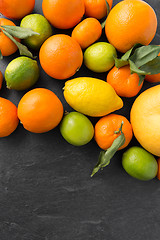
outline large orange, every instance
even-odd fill
[[[115,7],[113,7],[108,16],[106,22],[105,28],[105,32],[109,42],[119,51],[124,53],[131,48],[137,43],[140,43],[144,45],[148,45],[151,42],[155,35],[157,27],[157,18],[155,13],[153,9],[150,5],[143,1],[139,0],[127,0],[119,2]]]
[[[117,94],[118,95],[122,97],[132,97],[136,96],[141,89],[143,85],[143,81],[139,86],[139,77],[137,73],[131,74],[130,67],[131,66],[127,65],[118,69],[115,65],[109,72],[107,76],[107,82],[113,87]]]
[[[78,23],[80,22],[82,17],[83,17],[85,9],[83,0],[43,0],[42,5],[43,14],[54,27],[62,29],[68,29],[73,27]]]
[[[35,5],[35,0],[0,0],[0,12],[5,16],[12,19],[21,19],[28,14],[32,12]]]
[[[85,15],[89,17],[93,17],[97,19],[101,19],[107,15],[107,11],[106,0],[84,0],[85,6]],[[108,3],[110,8],[111,9],[113,1],[114,0],[107,0]]]
[[[16,52],[18,48],[17,47],[4,33],[0,30],[0,50],[3,56],[8,56]],[[1,26],[6,25],[15,26],[15,24],[11,21],[7,19],[1,18],[0,19],[0,25],[3,25]],[[17,41],[21,41],[19,39],[15,38]]]
[[[124,134],[125,138],[125,142],[119,149],[119,150],[124,148],[128,145],[131,140],[133,135],[132,131],[132,127],[130,123],[124,116],[116,114],[110,114],[106,116],[101,118],[100,119],[96,124],[95,127],[95,139],[100,148],[106,150],[111,146],[113,142],[120,134],[115,132],[118,131],[121,125],[122,121],[123,121],[124,125],[123,123],[122,131]]]
[[[74,75],[79,68],[81,67],[83,60],[83,54],[80,46],[74,39],[67,35],[63,34],[57,34],[47,39],[42,46],[39,53],[40,61],[42,67],[47,74],[52,77],[58,79],[66,79]]]
[[[5,137],[9,135],[17,128],[19,121],[18,117],[17,116],[17,108],[11,101],[4,98],[0,97],[0,137]]]
[[[40,133],[47,132],[54,128],[58,125],[62,118],[63,114],[63,106],[61,102],[57,96],[51,91],[47,89],[43,88],[36,88],[26,93],[21,99],[18,106],[18,116],[25,129],[32,132],[36,133]]]

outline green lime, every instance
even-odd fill
[[[39,68],[37,63],[38,62],[27,57],[18,57],[10,62],[7,67],[5,71],[5,79],[7,86],[7,88],[11,89],[20,90],[24,90],[29,88],[34,85],[37,81],[39,77]]]
[[[109,70],[114,66],[115,62],[114,57],[118,56],[117,55],[116,50],[111,44],[104,42],[100,42],[96,43],[87,48],[84,53],[84,63],[86,66],[86,67],[95,72],[105,72]]]
[[[52,30],[51,26],[48,21],[45,17],[39,14],[30,14],[23,18],[21,22],[20,27],[26,28],[30,28],[34,31],[38,33],[39,33],[39,35],[35,35],[24,39],[24,44],[25,44],[29,47],[36,50],[37,49],[39,49],[41,45],[42,45],[44,41],[52,35]]]
[[[94,128],[92,124],[88,118],[84,115],[78,112],[71,112],[64,116],[60,126],[60,131],[65,140],[71,144],[77,146],[81,146],[86,144],[93,138],[94,132]]]
[[[145,181],[150,180],[156,177],[158,169],[158,165],[156,160],[153,155],[148,152],[142,148],[141,147],[133,146],[124,153],[122,157],[122,165],[126,172],[133,177],[139,179],[139,180],[143,180]]]

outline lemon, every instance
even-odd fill
[[[30,28],[34,31],[38,33],[39,33],[39,35],[35,35],[24,39],[24,44],[25,44],[29,47],[36,50],[37,49],[39,49],[41,45],[42,45],[44,41],[52,35],[52,30],[51,26],[46,18],[40,14],[32,14],[28,15],[22,19],[20,26],[24,28]]]
[[[84,53],[84,63],[89,70],[96,72],[105,72],[109,70],[114,66],[115,62],[114,57],[118,56],[117,55],[116,50],[111,44],[104,42],[99,42],[97,43],[96,43],[87,48]]]
[[[8,65],[5,71],[5,79],[7,86],[7,88],[17,90],[24,90],[29,88],[34,85],[37,81],[39,77],[39,68],[36,60],[33,60],[27,57],[23,57],[21,56],[11,61]]]
[[[123,107],[123,102],[121,98],[117,95],[115,91],[112,87],[111,85],[104,81],[99,79],[87,77],[80,77],[70,80],[66,81],[64,89],[64,96],[67,102],[71,107],[77,111],[89,116],[97,117],[106,115],[110,113]]]

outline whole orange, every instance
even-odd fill
[[[130,68],[129,65],[119,68],[114,66],[110,71],[107,76],[107,81],[114,89],[119,96],[124,97],[132,97],[136,96],[141,89],[143,85],[143,81],[140,86],[139,83],[139,77],[137,73],[131,74]]]
[[[3,56],[8,56],[16,52],[18,48],[17,47],[4,33],[0,30],[0,50]],[[15,26],[15,24],[11,21],[7,19],[1,18],[0,19],[0,25],[4,26],[6,25]],[[15,38],[17,41],[21,41],[19,39]]]
[[[4,137],[8,136],[17,128],[19,121],[18,117],[17,116],[17,108],[11,101],[4,98],[0,97],[0,137]]]
[[[3,76],[0,70],[0,88],[1,90],[3,80]]]
[[[0,3],[0,12],[5,16],[12,19],[21,19],[25,16],[33,11],[35,4],[35,0],[1,0]]]
[[[74,39],[67,35],[63,34],[58,34],[53,36],[52,36],[45,41],[42,46],[39,53],[40,63],[45,72],[50,76],[57,79],[66,79],[74,75],[79,68],[81,67],[83,60],[83,54],[80,46]]]
[[[86,18],[75,27],[72,32],[72,38],[74,38],[80,45],[83,50],[99,39],[102,33],[102,28],[100,22],[95,18]]]
[[[124,116],[116,114],[110,114],[106,116],[101,118],[100,119],[96,124],[95,127],[95,139],[100,148],[106,150],[111,146],[113,142],[120,134],[115,132],[118,131],[121,125],[122,121],[123,121],[124,125],[123,123],[122,131],[124,134],[125,138],[125,142],[119,149],[119,150],[124,148],[128,145],[131,140],[133,135],[132,131],[132,127],[130,123]]]
[[[157,27],[157,18],[155,13],[153,9],[150,5],[143,1],[139,0],[126,0],[120,2],[112,8],[107,18],[105,28],[105,32],[109,42],[119,51],[124,53],[134,46],[135,44],[140,43],[144,45],[148,45],[151,42],[155,35]]]
[[[106,0],[84,0],[85,6],[85,15],[89,17],[93,17],[99,19],[101,19],[107,15],[107,11]],[[110,8],[111,9],[113,1],[114,0],[107,0],[108,3]]]
[[[83,0],[43,0],[42,5],[43,14],[54,27],[62,29],[68,29],[73,27],[78,23],[80,22],[82,17],[83,17],[85,9]]]
[[[48,132],[49,131],[57,126],[61,120],[63,115],[63,106],[61,102],[57,96],[51,91],[47,89],[43,88],[36,88],[26,93],[21,99],[18,105],[18,116],[25,129],[26,129],[31,132],[38,133]]]

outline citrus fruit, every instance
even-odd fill
[[[1,90],[3,80],[3,76],[0,70],[0,88]]]
[[[145,181],[153,179],[157,174],[158,169],[158,165],[156,160],[153,155],[148,152],[142,148],[140,147],[134,146],[130,148],[125,152],[124,153],[122,157],[122,165],[126,172],[133,177],[138,179],[141,180]]]
[[[15,43],[12,42],[1,30],[0,28],[0,50],[3,56],[7,56],[11,55],[16,52],[18,48],[17,47],[15,44]],[[15,26],[15,24],[11,21],[7,19],[1,18],[0,19],[0,26],[7,25],[11,26]],[[17,38],[14,38],[18,41],[21,41]]]
[[[18,105],[18,116],[25,129],[31,132],[36,133],[42,133],[47,132],[54,128],[58,125],[62,118],[63,114],[63,106],[61,102],[57,96],[51,91],[47,89],[43,88],[36,88],[26,93],[21,99]]]
[[[142,146],[148,151],[155,155],[160,156],[160,133],[159,135],[160,129],[160,85],[157,85],[146,90],[139,95],[133,104],[131,110],[131,122],[133,129],[134,134],[137,139]]]
[[[74,38],[80,45],[83,50],[92,44],[99,39],[102,33],[102,28],[100,23],[97,19],[93,18],[86,18],[75,27],[72,32],[72,38]]]
[[[124,148],[129,144],[131,140],[133,135],[132,131],[132,127],[130,123],[124,116],[116,114],[110,114],[108,115],[103,117],[96,123],[95,128],[95,139],[100,148],[106,150],[111,146],[113,142],[120,134],[121,133],[117,133],[123,121],[123,123],[122,130],[124,134],[125,138],[125,142],[119,149],[119,150]]]
[[[5,17],[13,19],[20,19],[24,17],[26,15],[32,12],[34,8],[35,4],[35,0],[1,0],[0,3],[0,11]]]
[[[40,59],[40,63],[44,71],[50,76],[57,79],[66,79],[74,75],[79,68],[81,67],[83,60],[83,54],[79,44],[72,38],[70,36],[63,34],[58,34],[53,36],[52,36],[46,40],[43,44],[40,49],[39,57]]]
[[[60,131],[65,140],[71,144],[77,146],[81,146],[87,144],[93,138],[94,134],[94,128],[90,120],[84,115],[78,112],[70,112],[64,116],[60,125]]]
[[[95,72],[105,72],[111,69],[113,66],[115,62],[114,57],[118,56],[117,55],[115,48],[110,44],[105,42],[97,42],[99,43],[95,43],[87,48],[84,53],[84,63],[86,66],[86,67]]]
[[[145,80],[152,83],[159,82],[160,82],[160,73],[156,74],[150,75],[147,75],[145,76]],[[160,53],[157,55],[160,56]]]
[[[66,81],[64,89],[64,96],[66,100],[71,107],[77,111],[87,115],[90,116],[97,117],[106,115],[110,113],[123,107],[123,102],[120,97],[119,97],[111,86],[111,85],[102,80],[96,79],[97,78],[84,77],[81,77]]]
[[[62,29],[68,29],[73,27],[80,22],[82,17],[83,17],[85,9],[84,5],[84,1],[82,0],[43,0],[42,5],[43,14],[54,27]]]
[[[23,57],[21,56],[11,61],[8,65],[5,71],[5,78],[7,86],[7,88],[11,89],[20,90],[24,90],[29,88],[34,85],[37,81],[39,77],[39,68],[36,60],[33,60],[27,57]]]
[[[137,73],[131,74],[130,67],[131,66],[127,65],[118,69],[115,65],[109,72],[107,76],[107,81],[115,90],[118,95],[122,97],[132,97],[136,96],[141,89],[143,85],[143,81],[139,86],[139,77]]]
[[[97,19],[101,19],[106,16],[107,16],[107,11],[106,0],[84,0],[85,6],[85,15],[89,17],[93,17]],[[111,9],[113,1],[114,0],[107,0],[108,3],[110,8]]]
[[[35,32],[39,33],[39,35],[35,35],[24,39],[24,44],[33,49],[39,49],[41,45],[42,45],[44,41],[52,35],[52,30],[51,26],[45,17],[39,14],[30,14],[23,18],[21,22],[20,27],[26,28],[30,28]]]
[[[17,108],[11,101],[4,98],[0,97],[0,137],[4,137],[8,136],[17,128],[19,121],[18,117],[17,116]]]
[[[157,27],[157,18],[155,13],[151,6],[145,2],[140,0],[126,0],[120,2],[112,8],[107,18],[105,27],[105,31],[108,41],[119,51],[124,53],[134,46],[135,44],[140,43],[143,45],[147,45],[151,42],[155,35]]]

